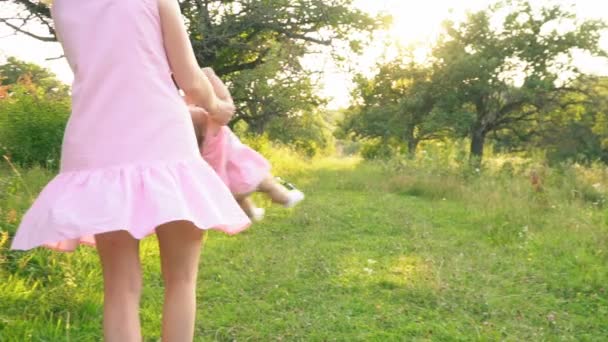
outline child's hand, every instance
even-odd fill
[[[196,106],[196,105],[189,104],[188,107],[188,109],[192,117],[198,117],[204,115],[208,115],[208,113],[204,108]]]
[[[232,118],[234,114],[236,109],[232,101],[229,101],[218,99],[217,104],[215,111],[214,111],[209,114],[212,119],[218,124],[223,126],[228,124]]]
[[[209,115],[207,111],[203,108],[193,105],[188,105],[188,109],[191,116],[192,121],[195,127],[195,129],[200,130],[202,129],[204,132],[204,127],[206,123],[207,119]]]
[[[203,137],[205,133],[206,129],[208,113],[205,109],[194,105],[188,105],[188,109],[190,113],[193,124],[198,145],[201,146],[203,141]]]
[[[190,111],[190,107],[196,107],[193,100],[189,97],[186,95],[185,94],[182,98],[187,105],[188,105]]]

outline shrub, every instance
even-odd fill
[[[70,104],[68,96],[58,97],[54,94],[50,95],[44,93],[28,80],[24,80],[12,86],[10,96],[0,100],[0,153],[9,156],[14,163],[24,167],[36,165],[40,165],[55,168],[58,164],[63,136],[70,109]]]
[[[276,141],[289,145],[294,149],[303,154],[309,157],[313,157],[323,155],[328,155],[334,152],[335,146],[335,138],[333,137],[330,125],[326,122],[321,113],[315,112],[309,113],[301,113],[293,116],[276,118],[269,123],[266,130],[270,139]]]
[[[337,151],[339,155],[346,156],[352,156],[357,155],[360,153],[361,147],[362,144],[358,141],[348,140],[338,140],[336,144]]]
[[[277,176],[279,176],[284,173],[296,169],[304,169],[309,163],[310,158],[306,156],[300,151],[295,149],[291,146],[284,145],[280,143],[271,141],[266,134],[262,135],[242,134],[239,137],[242,142],[258,152],[268,159],[272,166],[272,173]]]
[[[372,160],[379,159],[384,160],[389,159],[396,154],[395,148],[389,143],[381,139],[370,139],[363,142],[361,146],[360,151],[362,157],[367,160]]]

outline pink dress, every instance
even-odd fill
[[[203,159],[209,163],[229,188],[233,194],[248,194],[255,191],[262,181],[270,175],[271,165],[264,157],[254,150],[243,144],[229,128],[225,126],[219,127],[210,123],[205,135],[201,153]]]
[[[163,44],[157,0],[55,0],[52,10],[57,31],[74,74],[72,113],[65,132],[60,172],[44,189],[23,218],[12,244],[12,249],[29,249],[41,245],[60,250],[73,250],[81,243],[94,244],[93,234],[126,229],[137,240],[153,233],[155,228],[164,223],[179,220],[191,221],[201,229],[216,228],[229,233],[238,233],[251,223],[233,198],[229,190],[209,165],[200,158],[193,127],[188,110],[174,86]]]

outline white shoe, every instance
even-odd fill
[[[305,196],[304,193],[299,190],[295,189],[294,190],[290,190],[287,195],[288,199],[288,200],[284,205],[285,208],[292,208],[294,207],[303,200],[304,200]]]
[[[257,207],[252,210],[252,217],[251,219],[255,222],[257,222],[262,221],[265,215],[265,210],[266,209]]]

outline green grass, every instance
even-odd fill
[[[277,171],[306,190],[307,200],[294,211],[271,207],[265,221],[234,237],[211,232],[205,243],[199,278],[196,341],[603,341],[608,335],[608,212],[602,207],[603,193],[571,173],[547,169],[544,193],[533,192],[525,173],[470,175],[467,171],[380,163],[361,163],[353,159],[329,160],[295,170],[281,164]],[[100,341],[102,305],[100,273],[95,251],[87,246],[70,255],[43,251],[27,253],[7,252],[7,242],[0,249],[0,341]],[[157,247],[153,237],[143,241],[142,256],[146,273],[141,315],[145,341],[159,341],[162,290]],[[30,201],[17,177],[5,176],[0,184],[8,190],[0,193],[0,229],[13,232],[16,224],[11,209],[21,214]],[[35,192],[50,178],[44,170],[30,170],[22,177]],[[606,184],[606,174],[597,177]]]

